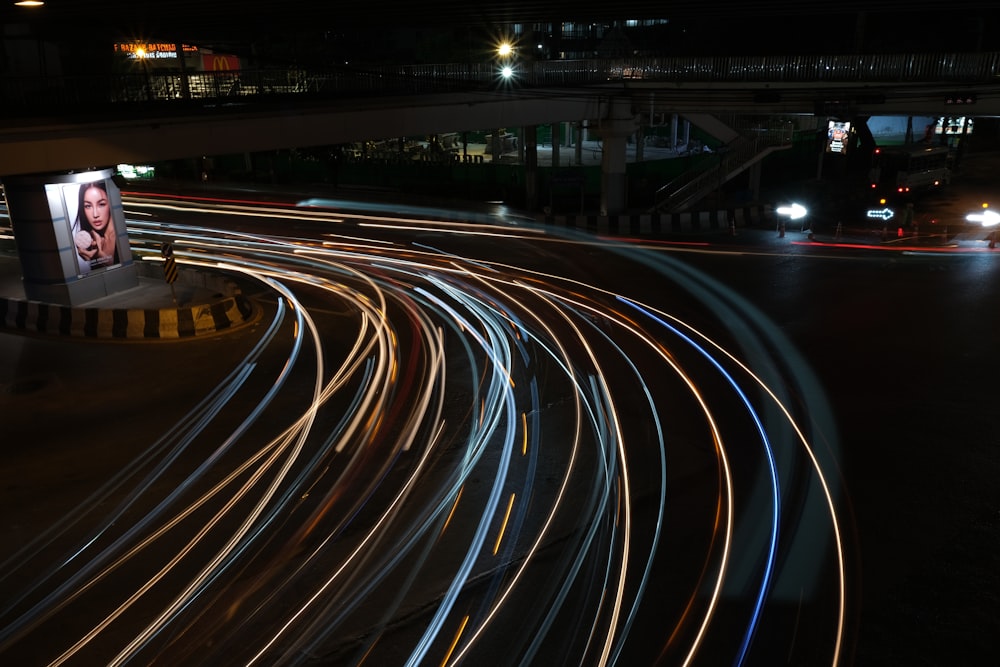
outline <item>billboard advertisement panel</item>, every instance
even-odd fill
[[[105,168],[78,172],[38,174],[4,177],[3,185],[7,208],[21,265],[22,283],[26,297],[31,300],[75,306],[134,287],[138,284],[138,276],[127,233],[122,197],[112,168]]]
[[[836,121],[830,120],[828,123],[828,129],[826,145],[826,153],[846,154],[849,148],[850,144],[851,127],[849,122]]]
[[[58,183],[45,185],[50,205],[62,209],[53,211],[53,225],[66,225],[75,261],[67,271],[66,278],[86,276],[127,263],[132,261],[121,199],[120,191],[111,178],[98,178],[75,183]],[[56,235],[60,238],[62,230],[56,229]]]

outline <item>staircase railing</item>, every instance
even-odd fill
[[[776,149],[790,147],[792,136],[791,127],[773,128],[754,127],[743,131],[731,142],[717,150],[718,160],[704,161],[697,167],[687,171],[663,186],[656,192],[651,212],[682,212],[771,152]]]

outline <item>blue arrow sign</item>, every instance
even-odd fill
[[[889,208],[885,208],[881,209],[873,209],[867,211],[867,218],[876,218],[884,220],[882,221],[887,221],[892,218],[895,214],[894,210]]]

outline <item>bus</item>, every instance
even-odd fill
[[[871,188],[878,199],[905,199],[916,193],[936,188],[950,183],[952,160],[951,150],[948,146],[920,144],[900,147],[881,147],[874,150],[871,169],[869,173]]]

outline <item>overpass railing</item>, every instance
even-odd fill
[[[890,54],[687,57],[528,61],[515,64],[510,85],[544,86],[581,85],[621,81],[682,82],[794,82],[803,83],[884,82],[939,82],[1000,83],[1000,52],[983,53],[909,54]],[[500,82],[496,65],[447,65],[420,65],[409,68],[390,68],[382,71],[389,76],[408,74],[420,79],[487,82]]]
[[[304,100],[385,95],[413,95],[539,87],[586,86],[636,82],[659,83],[809,83],[814,84],[930,82],[973,85],[1000,84],[1000,52],[977,53],[687,57],[526,61],[515,63],[513,77],[501,80],[496,63],[408,65],[377,65],[323,69],[266,69],[217,72],[159,72],[149,69],[118,75],[71,76],[0,76],[0,113],[4,116],[60,116],[106,110],[109,105],[116,106],[145,103],[181,105],[187,103],[247,104],[257,100],[295,96]]]

